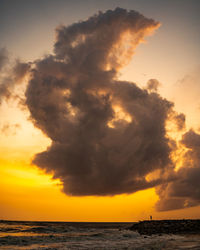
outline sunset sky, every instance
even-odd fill
[[[154,219],[175,218],[200,218],[200,100],[200,51],[199,16],[200,4],[198,0],[176,0],[172,1],[152,0],[31,0],[0,0],[0,175],[0,219],[17,220],[82,221],[136,221],[149,218],[151,214]]]

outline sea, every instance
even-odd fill
[[[193,235],[189,234],[182,235],[164,234],[154,235],[150,236],[146,235],[141,235],[137,232],[129,230],[129,229],[133,223],[103,223],[71,222],[45,222],[23,221],[0,221],[0,249],[19,250],[40,249],[44,250],[69,249],[136,249],[140,250],[145,249],[153,250],[166,249],[170,250],[175,249],[191,249],[200,250],[200,234]]]

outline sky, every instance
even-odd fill
[[[200,104],[199,99],[200,87],[199,83],[200,55],[199,14],[200,4],[198,0],[176,0],[172,1],[152,0],[117,0],[101,1],[93,0],[75,1],[47,0],[12,1],[0,0],[0,153],[0,219],[71,221],[134,221],[146,219],[151,215],[156,219],[173,218],[200,218],[200,191],[199,187],[200,169]]]

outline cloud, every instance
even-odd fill
[[[5,123],[1,128],[1,133],[7,136],[12,135],[16,135],[17,130],[21,128],[21,125],[16,123],[17,124],[13,124]]]
[[[33,163],[47,172],[52,173],[54,178],[59,178],[63,184],[63,190],[66,194],[79,196],[88,195],[112,195],[124,193],[129,193],[155,186],[168,180],[167,173],[174,168],[170,158],[171,149],[169,145],[171,141],[166,135],[165,127],[169,114],[173,112],[173,104],[162,97],[157,93],[141,89],[134,83],[117,80],[118,71],[130,60],[138,44],[142,43],[145,36],[150,34],[159,27],[159,23],[151,19],[146,18],[137,12],[117,8],[103,13],[101,12],[85,21],[79,22],[67,27],[63,26],[58,27],[56,31],[56,40],[54,48],[54,54],[36,61],[26,92],[26,103],[30,111],[32,122],[39,128],[52,140],[51,146],[45,151],[35,155]],[[157,170],[161,171],[159,177],[152,180],[147,180],[146,176]]]
[[[147,90],[151,91],[155,91],[156,92],[157,91],[159,86],[161,85],[159,81],[156,79],[149,79],[147,83]]]
[[[183,130],[185,127],[185,115],[182,113],[178,114],[175,116],[175,119],[178,131],[179,130]]]
[[[9,60],[9,55],[6,49],[0,49],[0,103],[1,105],[3,99],[8,101],[12,96],[12,98],[16,98],[16,93],[15,95],[14,90],[15,86],[21,83],[23,79],[26,75],[30,68],[30,64],[22,62],[18,59],[13,62],[9,62],[12,60]]]
[[[200,134],[195,133],[192,129],[183,135],[181,143],[187,149],[183,157],[183,162],[181,167],[175,174],[175,180],[172,182],[166,183],[157,188],[157,192],[160,198],[160,199],[156,205],[156,208],[160,211],[172,210],[200,205],[200,187],[199,183],[200,177]]]
[[[3,69],[6,64],[8,60],[8,53],[6,49],[5,48],[1,48],[0,51],[0,71]]]

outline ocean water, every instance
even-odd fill
[[[9,221],[0,221],[0,249],[18,250],[41,249],[51,250],[60,249],[136,249],[140,250],[145,249],[166,249],[170,250],[175,249],[191,249],[200,250],[200,235],[157,235],[147,236],[141,235],[128,229],[133,223],[99,223],[55,222],[31,222]]]

